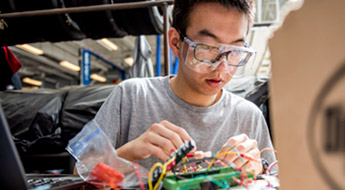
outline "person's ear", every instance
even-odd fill
[[[171,27],[168,32],[169,41],[169,45],[173,53],[176,57],[180,58],[180,50],[181,46],[180,41],[180,35],[179,33],[175,28]]]

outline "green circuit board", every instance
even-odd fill
[[[208,182],[212,183],[220,188],[226,188],[238,185],[238,184],[234,178],[240,179],[244,174],[246,179],[249,178],[253,179],[253,174],[248,172],[236,171],[230,166],[226,167],[214,168],[209,169],[205,169],[194,172],[183,174],[168,175],[164,178],[163,183],[163,188],[170,190],[185,190],[200,189],[202,183]]]

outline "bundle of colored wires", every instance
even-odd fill
[[[232,165],[225,160],[221,159],[222,156],[229,155],[237,155],[240,160],[244,163],[245,161],[244,159],[248,160],[248,162],[254,162],[261,163],[260,156],[262,152],[270,150],[276,152],[274,149],[269,148],[265,148],[260,151],[257,155],[253,156],[246,154],[241,153],[236,149],[238,148],[228,145],[219,150],[218,150],[216,154],[208,158],[196,159],[195,158],[190,160],[188,158],[194,157],[194,153],[190,153],[186,156],[182,158],[182,165],[175,165],[174,163],[176,156],[173,157],[163,164],[161,163],[155,163],[152,167],[149,172],[148,179],[148,185],[150,190],[156,190],[159,186],[160,182],[162,181],[168,170],[172,169],[173,173],[177,172],[186,174],[190,172],[194,172],[203,169],[209,169],[217,163],[221,163],[221,167],[224,167]],[[236,177],[232,175],[225,178],[233,178],[234,181],[241,185],[247,186],[254,180],[249,180],[249,178],[246,170],[247,164],[238,170],[241,171],[241,179],[237,179]],[[226,182],[226,180],[220,182],[209,177],[201,175],[196,177],[203,177],[207,180],[211,181],[223,188],[229,188],[229,186]],[[157,167],[161,169],[160,175],[153,188],[152,180],[153,174]],[[269,165],[269,166],[266,172],[267,176],[270,169],[277,164],[277,161]],[[228,151],[219,153],[222,149],[228,147],[232,148]],[[255,181],[256,179],[255,173],[256,172],[252,171],[254,179]],[[188,184],[183,188],[181,189],[186,189],[188,186]],[[188,165],[186,160],[188,159]]]
[[[148,178],[148,182],[149,190],[156,190],[158,187],[163,178],[166,174],[167,168],[167,166],[173,162],[175,160],[176,156],[173,157],[169,160],[163,164],[158,162],[159,163],[155,163],[151,168],[149,172]],[[154,170],[158,167],[160,167],[162,170],[160,175],[154,187],[152,189],[152,177]]]

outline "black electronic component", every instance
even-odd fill
[[[195,142],[194,140],[189,140],[191,141],[186,141],[181,147],[170,155],[171,158],[175,156],[176,156],[175,160],[175,164],[178,164],[192,149],[196,147]]]
[[[169,160],[168,158],[167,162],[174,158],[175,157],[174,161],[174,165],[180,162],[192,149],[196,147],[194,140],[190,140],[192,141],[186,141],[181,147],[171,154]],[[153,172],[152,177],[152,181],[154,185],[156,184],[158,180],[161,175],[162,171],[162,168],[158,167]],[[164,184],[161,182],[162,184],[160,184],[161,186]],[[159,187],[158,189],[160,189]]]

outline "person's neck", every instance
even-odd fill
[[[170,85],[175,95],[184,101],[192,105],[197,106],[205,107],[210,106],[214,104],[220,99],[222,93],[221,89],[217,94],[213,95],[205,95],[200,93],[196,91],[187,83],[176,76],[171,78],[170,79]]]

